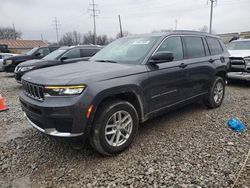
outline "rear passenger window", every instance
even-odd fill
[[[68,59],[79,58],[80,58],[80,50],[78,49],[73,49],[71,50],[67,53],[64,55],[63,56],[63,57],[67,57]]]
[[[202,40],[202,38],[198,37],[186,36],[184,37],[183,37],[185,44],[186,48],[186,52],[188,56],[188,58],[196,58],[205,56],[205,52]]]
[[[97,50],[95,49],[82,49],[80,50],[81,56],[82,57],[90,57],[96,54]]]
[[[180,37],[169,37],[171,38],[167,38],[161,45],[158,49],[157,52],[162,51],[168,51],[173,53],[174,57],[174,61],[182,60],[183,58],[183,51],[181,39]]]
[[[219,54],[223,52],[223,50],[218,39],[213,38],[209,37],[207,37],[207,41],[210,51],[211,55],[214,55]]]

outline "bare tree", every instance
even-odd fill
[[[130,35],[132,34],[127,31],[123,31],[123,37],[125,37]],[[121,33],[119,32],[118,34],[117,32],[116,39],[121,38]]]
[[[16,32],[13,28],[9,27],[0,27],[0,39],[13,39],[13,40],[17,39],[21,39],[22,33],[23,32],[17,31]]]
[[[98,45],[107,45],[110,41],[107,36],[108,35],[99,35],[101,36],[97,36],[97,41],[96,41]]]
[[[72,31],[74,32],[68,32],[64,34],[61,38],[59,42],[60,45],[70,45],[68,46],[74,45],[78,45],[83,43],[83,38],[82,34],[81,34],[76,31]]]
[[[204,32],[208,32],[208,28],[205,24],[203,27],[199,29],[199,31]]]
[[[108,35],[99,35],[97,36],[96,37],[96,44],[99,45],[106,45],[112,41],[106,36]],[[90,30],[88,33],[84,34],[83,39],[83,43],[88,45],[90,44],[94,44],[94,35]]]
[[[94,34],[90,31],[86,34],[84,34],[83,39],[83,43],[86,44],[94,44]]]

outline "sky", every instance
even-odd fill
[[[119,30],[119,25],[118,16],[120,13],[123,30],[127,31],[132,34],[148,33],[154,30],[169,29],[175,29],[177,22],[177,29],[186,30],[198,30],[205,25],[209,27],[210,6],[206,3],[211,1],[209,0],[121,0],[94,0],[99,11],[96,20],[97,30],[97,34],[106,34],[110,37],[115,37]],[[90,15],[89,11],[91,0],[0,0],[0,27],[11,27],[14,23],[16,30],[23,32],[22,39],[41,39],[41,34],[43,39],[52,42],[56,41],[56,32],[52,22],[56,17],[59,22],[59,38],[65,33],[75,30],[82,33],[86,33],[93,29],[93,19]],[[250,0],[218,0],[217,4],[214,8],[213,25],[213,30],[217,33],[250,31]]]

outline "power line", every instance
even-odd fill
[[[57,19],[56,16],[54,20],[53,19],[53,24],[51,25],[55,26],[56,33],[57,43],[59,42],[59,31],[58,33],[59,29],[59,28],[61,25]]]
[[[92,16],[93,16],[93,21],[94,23],[93,28],[94,26],[93,31],[94,35],[94,39],[93,43],[96,44],[96,18],[98,15],[99,12],[100,14],[100,10],[98,10],[95,8],[99,5],[95,4],[95,0],[92,0],[92,3],[89,4],[91,8],[90,8],[87,10],[93,12],[89,15]]]

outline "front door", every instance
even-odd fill
[[[172,62],[168,62],[155,65],[148,65],[149,71],[150,84],[149,91],[149,97],[150,111],[153,112],[167,107],[180,101],[185,99],[184,91],[186,79],[185,78],[185,69],[182,65],[183,59],[183,49],[182,44],[181,37],[177,36],[167,37],[159,47],[156,52],[163,51],[167,51],[172,52],[174,56],[174,60]]]

